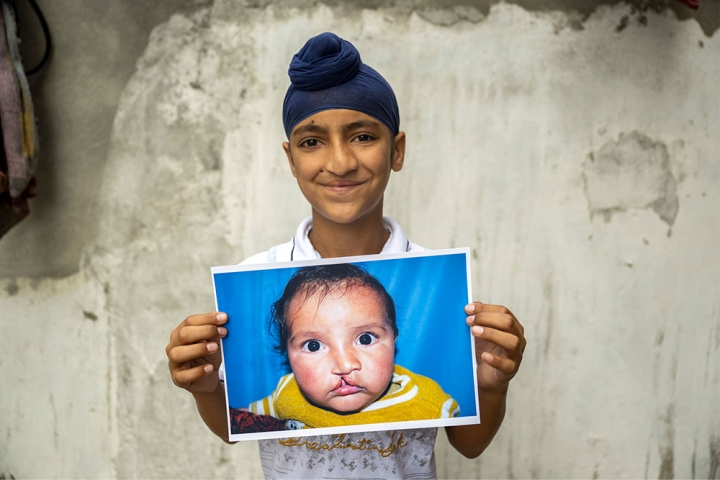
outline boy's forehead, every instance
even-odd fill
[[[362,127],[380,129],[389,131],[385,125],[373,117],[362,112],[349,109],[328,109],[316,113],[304,119],[294,127],[291,136],[309,131],[316,130],[351,129],[357,127]]]

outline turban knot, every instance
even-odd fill
[[[349,109],[362,112],[378,120],[387,126],[394,136],[399,130],[399,111],[395,95],[387,81],[376,71],[362,62],[359,52],[352,44],[332,33],[326,32],[311,38],[292,59],[288,72],[291,81],[283,105],[283,122],[286,134],[289,138],[293,128],[304,119],[323,110],[334,109]]]

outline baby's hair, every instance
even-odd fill
[[[288,282],[281,297],[271,307],[270,329],[276,340],[275,350],[284,355],[287,354],[287,344],[290,333],[287,316],[291,302],[301,294],[303,303],[315,294],[319,292],[321,302],[330,292],[341,290],[344,295],[350,288],[366,287],[371,289],[378,294],[385,308],[386,321],[396,338],[398,334],[396,322],[396,313],[394,301],[383,286],[377,279],[362,268],[351,264],[330,264],[299,268],[292,276]]]

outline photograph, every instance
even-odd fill
[[[222,364],[219,376],[224,379],[230,441],[474,424],[480,423],[475,373],[475,352],[463,309],[471,297],[469,249],[459,248],[433,251],[254,265],[212,267],[217,310],[228,313],[227,336],[222,339]]]

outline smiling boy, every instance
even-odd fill
[[[424,250],[408,240],[397,223],[383,215],[383,195],[392,172],[399,172],[403,167],[406,137],[399,129],[399,111],[393,91],[380,74],[363,63],[353,45],[330,32],[310,39],[292,60],[289,71],[291,82],[283,106],[283,122],[288,140],[283,145],[291,171],[310,206],[312,215],[301,223],[291,241],[249,258],[242,263],[261,263]],[[437,428],[312,437],[299,442],[292,439],[259,441],[261,462],[266,477],[318,478],[329,477],[379,478],[435,477],[434,447]],[[477,382],[482,424],[446,427],[448,439],[459,452],[468,457],[476,457],[488,446],[503,421],[508,386],[519,367],[526,342],[521,324],[506,307],[475,302],[466,306],[467,321],[475,341],[477,356]],[[227,334],[224,324],[230,320],[225,313],[211,312],[189,316],[174,329],[166,349],[172,381],[193,394],[200,415],[210,429],[226,442],[228,438],[225,396],[218,372],[220,368],[219,339]]]

